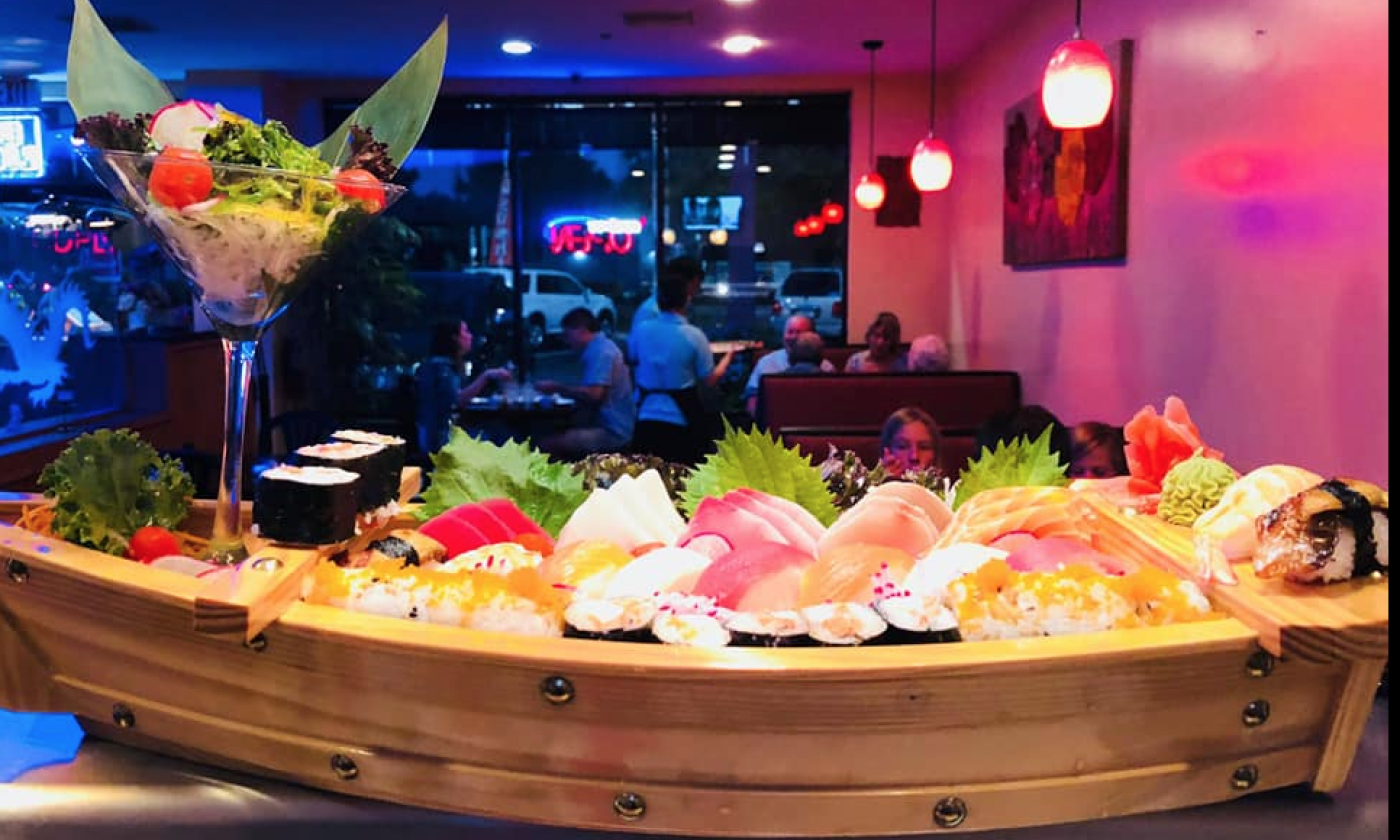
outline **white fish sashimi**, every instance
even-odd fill
[[[994,559],[1004,559],[1009,555],[1006,551],[973,543],[957,543],[946,547],[933,550],[919,558],[902,582],[902,588],[912,595],[929,596],[941,596],[946,592],[951,583],[966,574],[977,571],[983,564]]]
[[[556,543],[560,547],[587,540],[599,540],[611,542],[629,551],[641,544],[654,541],[634,517],[620,502],[618,496],[600,488],[595,488],[565,524]]]
[[[651,500],[649,509],[654,513],[658,529],[665,537],[663,541],[672,545],[686,527],[686,523],[674,505],[659,473],[653,469],[645,470],[635,481],[636,495]]]
[[[606,599],[632,596],[641,597],[664,593],[686,593],[691,591],[702,573],[713,562],[711,558],[693,550],[683,548],[667,547],[652,551],[627,564],[614,575],[609,583],[605,593]]]
[[[901,499],[920,508],[929,518],[938,533],[946,529],[953,517],[953,512],[947,503],[925,487],[908,481],[890,481],[876,486],[868,492],[873,495],[887,495]]]
[[[861,543],[897,548],[917,557],[932,547],[939,533],[928,515],[919,507],[892,495],[867,495],[851,508],[843,512],[818,542],[818,555],[843,545]]]

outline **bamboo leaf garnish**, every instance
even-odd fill
[[[351,125],[373,128],[374,140],[387,144],[389,157],[396,168],[402,165],[420,138],[437,97],[445,65],[447,49],[447,18],[444,17],[438,28],[403,67],[350,115],[332,134],[316,146],[317,154],[334,167],[341,166],[349,155],[348,133]]]
[[[113,112],[128,117],[143,113],[150,114],[175,101],[169,89],[121,46],[102,21],[88,0],[76,0],[67,61],[67,89],[68,101],[78,119]]]

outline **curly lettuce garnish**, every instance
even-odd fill
[[[350,154],[343,167],[347,169],[358,168],[369,172],[384,181],[390,180],[398,170],[389,156],[387,144],[375,140],[372,129],[358,126],[349,126]]]
[[[76,124],[73,136],[101,149],[142,153],[150,150],[151,146],[149,131],[152,115],[144,113],[138,114],[129,120],[114,112],[84,118]]]
[[[1012,441],[1001,441],[994,450],[983,447],[979,456],[971,460],[961,472],[956,487],[953,509],[957,508],[979,492],[1000,487],[1025,486],[1066,486],[1069,482],[1066,473],[1068,465],[1061,462],[1058,454],[1050,450],[1051,427],[1047,427],[1033,442],[1024,435]]]
[[[549,457],[525,444],[512,442],[499,445],[475,438],[455,427],[446,445],[432,457],[431,483],[416,514],[422,522],[461,504],[497,498],[508,498],[549,533],[556,536],[575,510],[587,497],[582,477],[574,473],[570,464],[552,461]]]
[[[61,455],[42,470],[39,482],[46,496],[56,500],[53,530],[62,539],[111,554],[125,555],[130,538],[140,527],[154,525],[174,530],[184,519],[195,491],[193,483],[176,459],[164,457],[132,431],[103,429],[73,439]]]
[[[745,432],[734,429],[726,420],[724,437],[719,441],[717,450],[696,467],[686,482],[681,504],[687,516],[692,516],[705,496],[721,496],[732,489],[749,488],[790,500],[804,507],[826,526],[837,518],[838,511],[820,469],[795,446],[788,448],[770,434],[756,430]]]

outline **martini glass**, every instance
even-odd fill
[[[248,555],[241,534],[241,487],[247,392],[260,337],[322,267],[326,256],[351,238],[377,212],[404,194],[404,187],[388,184],[366,187],[365,183],[267,168],[197,161],[160,161],[157,155],[88,148],[81,155],[101,183],[118,199],[142,219],[165,254],[181,268],[197,301],[223,340],[226,391],[221,475],[212,536],[206,560],[224,564],[240,563]],[[175,175],[196,180],[212,175],[211,199],[178,208],[162,203],[147,189],[156,166],[173,166]],[[173,175],[169,168],[160,177]]]

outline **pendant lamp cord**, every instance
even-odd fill
[[[932,138],[934,131],[934,124],[936,109],[936,52],[937,30],[937,0],[930,0],[930,81],[929,104],[929,134]]]
[[[874,135],[875,123],[875,56],[879,46],[879,42],[872,42],[868,47],[870,55],[869,104],[869,169],[873,172],[875,168]]]
[[[1075,20],[1074,39],[1081,39],[1082,37],[1081,25],[1082,13],[1082,0],[1076,0],[1076,11]]]

